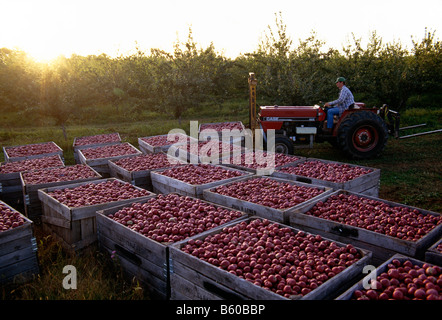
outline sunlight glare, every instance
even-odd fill
[[[13,14],[12,18],[8,18],[8,14],[3,14],[2,20],[8,27],[8,32],[3,34],[1,38],[2,46],[18,48],[26,52],[34,59],[38,62],[49,62],[63,54],[68,56],[73,52],[68,45],[70,40],[68,35],[75,29],[75,6],[69,3],[53,1],[40,2],[34,1],[18,1],[8,4],[9,8],[8,12],[18,12],[21,14]]]

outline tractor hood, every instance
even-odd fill
[[[313,106],[260,106],[260,118],[270,117],[287,118],[287,117],[300,118],[316,118],[320,109],[318,105]]]

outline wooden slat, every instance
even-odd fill
[[[122,256],[117,254],[118,258],[117,258],[123,269],[124,274],[126,275],[129,281],[132,281],[135,277],[135,279],[140,281],[143,286],[149,293],[149,298],[153,300],[169,300],[168,291],[168,287],[165,282],[158,278],[153,275],[148,271]],[[112,254],[115,250],[114,248],[105,246],[102,242],[100,245],[101,249],[106,251],[108,254]],[[141,257],[142,264],[150,262]]]
[[[168,289],[168,276],[166,271],[167,265],[164,264],[160,265],[153,263],[150,255],[143,255],[128,251],[121,246],[112,239],[106,236],[100,235],[100,245],[104,246],[110,250],[119,259],[124,259],[131,267],[132,273],[137,275],[137,278],[144,281],[152,286],[154,286],[166,294]],[[163,261],[165,264],[166,260]]]
[[[171,300],[222,300],[220,294],[224,294],[225,297],[236,298],[236,300],[244,300],[244,298],[230,289],[219,284],[210,279],[205,277],[198,273],[192,272],[189,273],[190,278],[184,277],[185,269],[183,265],[179,274],[175,273],[171,273],[171,283],[174,283],[171,287]],[[208,288],[204,288],[196,284],[197,280],[202,283],[206,283]],[[217,295],[209,290],[211,289],[217,293]],[[218,291],[214,289],[218,287]]]
[[[4,268],[0,266],[0,283],[7,283],[11,282],[18,283],[23,283],[32,280],[33,276],[39,273],[39,267],[37,259],[35,253],[34,255],[23,260],[14,263],[5,267]]]

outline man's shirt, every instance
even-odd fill
[[[335,106],[335,105],[339,108],[339,112],[340,116],[351,104],[354,104],[354,99],[353,95],[349,89],[345,85],[341,88],[339,97],[337,100],[330,102],[330,105]]]

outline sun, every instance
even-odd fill
[[[65,52],[63,52],[60,48],[56,46],[46,45],[30,46],[28,45],[27,47],[23,49],[29,56],[30,58],[36,62],[41,63],[49,63],[57,59],[58,57],[63,56],[71,56]]]

